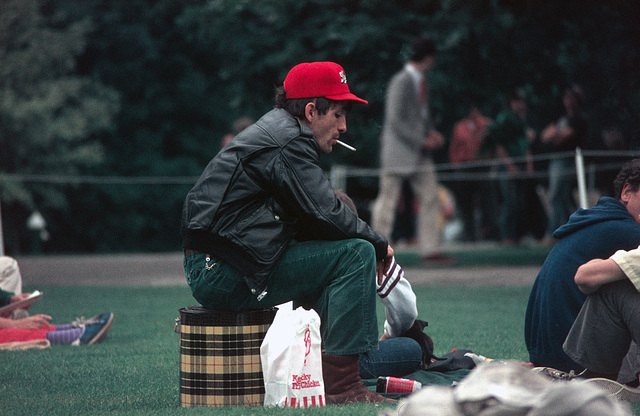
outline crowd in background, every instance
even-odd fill
[[[576,191],[576,175],[573,155],[577,147],[585,147],[587,138],[587,124],[583,111],[585,97],[582,87],[571,84],[562,96],[565,112],[537,133],[528,122],[529,105],[525,97],[518,90],[510,94],[504,110],[492,118],[482,114],[480,104],[470,104],[468,114],[454,125],[448,143],[447,157],[452,169],[449,179],[441,181],[443,220],[455,218],[458,226],[453,228],[451,238],[462,241],[494,240],[509,246],[530,238],[548,246],[554,243],[553,231],[566,222],[578,206],[574,195]],[[403,186],[401,203],[398,208],[396,227],[391,238],[401,243],[413,244],[415,222],[411,220],[416,203],[411,196],[411,187]],[[455,204],[455,215],[451,215],[451,204]],[[543,156],[556,153],[556,158]]]

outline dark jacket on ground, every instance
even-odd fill
[[[268,275],[291,241],[304,231],[305,238],[319,240],[363,239],[373,244],[378,259],[383,259],[387,251],[387,240],[383,235],[373,230],[337,198],[327,178],[318,163],[320,149],[310,128],[284,110],[278,109],[271,111],[238,135],[214,157],[185,199],[182,216],[183,247],[203,251],[232,265],[242,272],[253,295],[260,296],[265,290]]]
[[[640,243],[640,227],[621,202],[611,197],[602,197],[595,206],[589,209],[580,209],[571,215],[568,222],[554,231],[554,237],[559,239],[548,256],[535,281],[529,299],[525,320],[525,339],[531,362],[538,366],[548,366],[565,371],[575,370],[579,371],[583,369],[563,352],[562,345],[587,296],[580,291],[574,281],[575,274],[579,266],[595,258],[606,259],[619,249],[628,250],[637,248]]]

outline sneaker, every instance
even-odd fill
[[[640,388],[633,388],[610,379],[602,378],[593,378],[584,380],[584,382],[595,385],[606,392],[610,395],[622,400],[634,402],[640,401]]]
[[[83,327],[99,322],[99,321],[103,314],[99,314],[87,319],[83,316],[77,318],[71,323],[74,327],[78,328],[79,327]]]
[[[89,323],[80,325],[84,326],[84,331],[80,339],[80,345],[89,345],[97,343],[103,340],[109,332],[112,324],[114,315],[110,311],[96,316],[84,322],[92,321]]]

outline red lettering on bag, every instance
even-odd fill
[[[309,388],[316,387],[320,386],[320,381],[316,380],[311,380],[311,374],[303,374],[301,375],[292,375],[292,380],[291,389],[297,390]]]

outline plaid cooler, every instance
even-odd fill
[[[276,312],[275,308],[263,310],[239,312],[209,310],[199,306],[191,306],[179,310],[180,332],[180,400],[183,407],[203,405],[221,406],[234,405],[263,405],[265,390],[260,358],[260,347],[268,329],[272,322]]]

